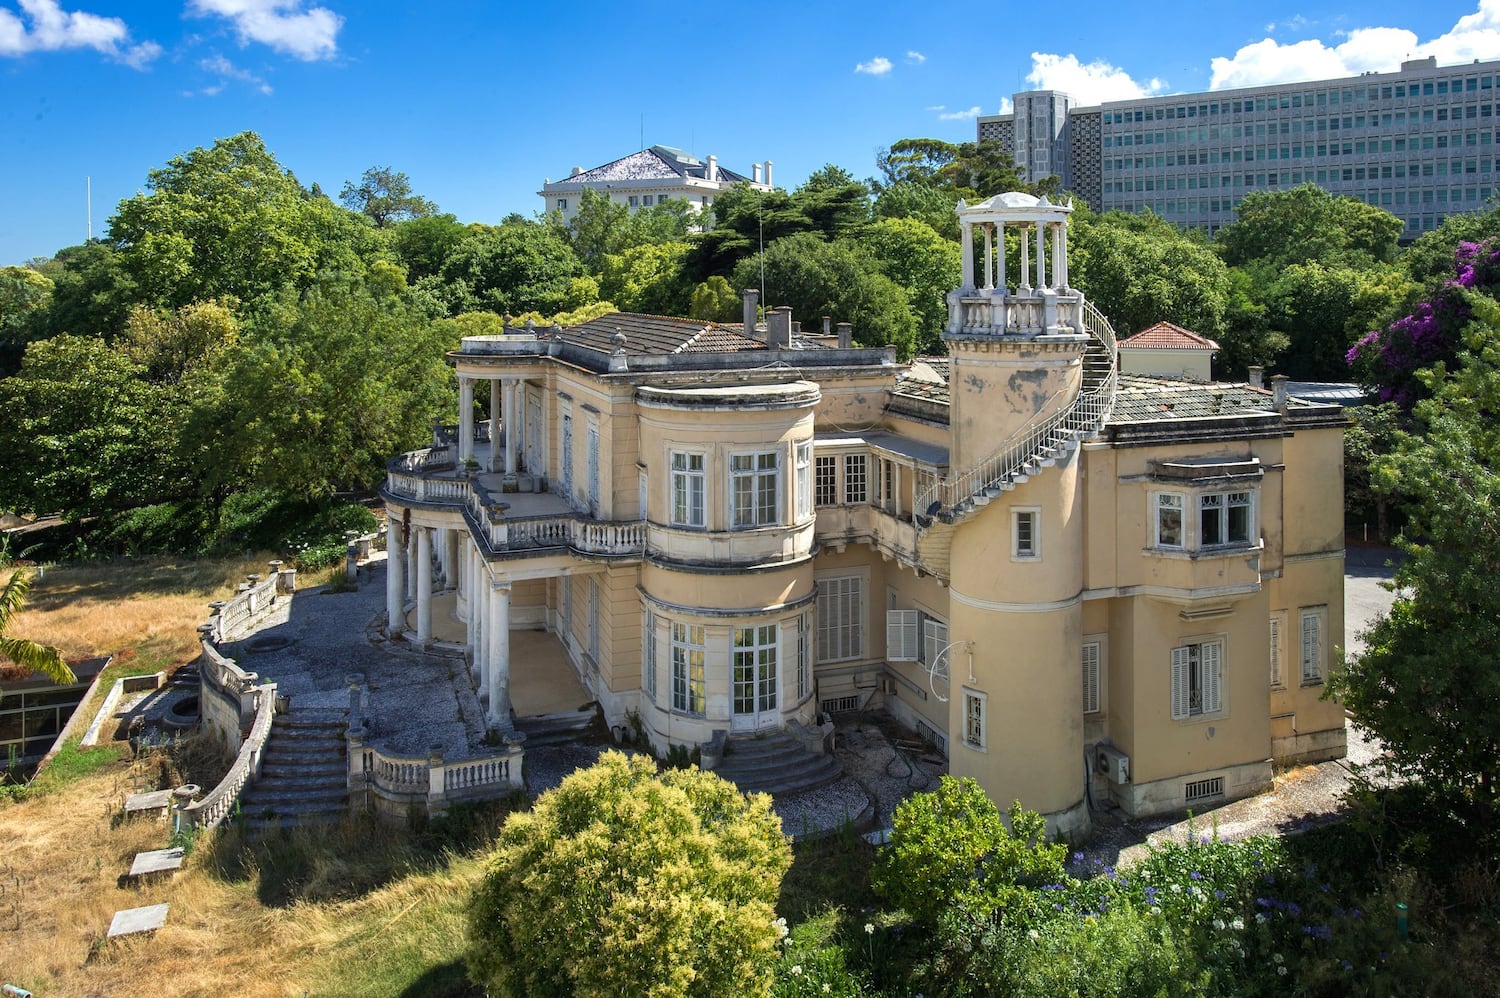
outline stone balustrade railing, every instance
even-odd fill
[[[254,700],[254,719],[248,735],[241,744],[233,764],[218,785],[201,799],[181,806],[178,810],[184,820],[189,820],[198,828],[215,828],[234,813],[244,788],[259,777],[264,750],[271,731],[275,712],[276,684],[266,683],[254,688],[252,695]]]
[[[451,803],[462,800],[494,799],[525,788],[521,776],[524,736],[507,737],[505,747],[481,756],[448,762],[439,746],[422,755],[410,755],[393,752],[366,741],[367,733],[363,725],[351,725],[348,732],[349,754],[348,786],[352,795],[365,794],[374,808],[399,817],[410,806],[421,805],[432,815],[442,814]]]

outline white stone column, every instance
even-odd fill
[[[444,577],[445,589],[457,590],[459,577],[459,530],[447,527],[444,531]]]
[[[516,380],[510,379],[505,382],[503,396],[503,421],[505,439],[504,466],[506,474],[511,475],[517,473],[517,452],[519,421],[516,414],[518,393]]]
[[[961,222],[961,254],[962,286],[965,290],[974,288],[972,223],[966,222]]]
[[[1046,278],[1045,245],[1045,234],[1046,224],[1039,222],[1036,227],[1037,279],[1036,287],[1040,290],[1047,287]]]
[[[490,457],[488,471],[495,472],[501,470],[502,465],[500,449],[501,391],[501,381],[497,379],[491,379],[490,384]]]
[[[405,584],[403,579],[404,541],[401,537],[401,522],[393,509],[387,508],[387,595],[388,635],[393,637],[405,630]]]
[[[1069,281],[1067,255],[1067,240],[1068,224],[1066,220],[1058,224],[1056,236],[1060,249],[1056,257],[1057,261],[1054,265],[1056,281],[1061,288],[1065,289],[1069,288]]]
[[[996,232],[998,265],[996,285],[1004,292],[1008,294],[1008,282],[1006,260],[1005,231],[1003,223],[995,226]]]
[[[476,685],[476,689],[481,702],[488,702],[489,649],[488,642],[490,602],[489,595],[488,570],[482,559],[476,557],[472,577],[471,603],[474,620],[471,679]]]
[[[987,223],[983,226],[984,234],[984,247],[985,251],[983,289],[989,290],[995,287],[994,273],[993,224]]]
[[[417,555],[417,535],[420,529],[413,526],[406,530],[406,597],[409,602],[415,600],[417,589],[416,573]]]
[[[1031,290],[1030,279],[1029,248],[1028,229],[1026,225],[1019,226],[1021,255],[1020,264],[1020,282],[1018,290],[1028,294]]]
[[[474,384],[471,378],[459,376],[460,394],[459,411],[459,455],[460,461],[472,459],[474,450],[474,423],[473,419],[474,397]]]
[[[432,549],[431,527],[417,527],[417,563],[416,567],[417,581],[417,639],[419,643],[429,642],[432,638]]]
[[[490,692],[488,714],[490,725],[508,731],[512,726],[509,690],[509,614],[511,590],[508,583],[492,585],[491,615],[489,687]]]

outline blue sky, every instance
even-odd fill
[[[653,3],[384,2],[380,0],[0,0],[0,266],[82,242],[86,229],[85,177],[92,177],[94,234],[101,234],[118,201],[144,186],[147,172],[172,156],[247,128],[259,132],[283,165],[332,194],[371,165],[392,166],[409,174],[416,190],[465,221],[496,221],[513,210],[530,216],[541,208],[538,185],[653,144],[676,145],[748,175],[752,163],[773,159],[775,183],[790,188],[826,162],[865,176],[873,172],[875,151],[904,136],[972,139],[974,114],[1000,111],[1017,89],[1059,88],[1086,102],[1393,69],[1406,56],[1434,54],[1442,65],[1500,56],[1500,1],[1401,3],[1367,0],[1356,11],[1324,4],[1079,3],[1026,23],[1019,4],[994,5],[987,16],[971,3]]]

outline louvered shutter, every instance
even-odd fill
[[[1269,648],[1270,682],[1273,687],[1278,687],[1282,686],[1280,646],[1280,618],[1272,617],[1269,622]]]
[[[1082,666],[1083,712],[1086,714],[1098,712],[1101,708],[1100,697],[1100,645],[1096,643],[1087,643],[1082,646]]]
[[[919,613],[915,610],[887,610],[887,661],[914,661],[918,660],[919,638]]]
[[[1203,694],[1203,704],[1202,709],[1204,713],[1213,713],[1220,710],[1220,683],[1222,646],[1216,642],[1201,645],[1201,683]]]
[[[1179,647],[1171,650],[1171,715],[1173,719],[1181,719],[1190,716],[1190,689],[1191,649],[1187,647]]]

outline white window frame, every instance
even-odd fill
[[[815,505],[819,507],[828,507],[838,505],[840,493],[840,476],[839,469],[840,457],[836,455],[817,455],[815,459],[815,472],[814,476],[815,492]]]
[[[1177,550],[1186,550],[1186,511],[1185,492],[1153,492],[1152,497],[1152,516],[1153,546],[1164,549]],[[1176,540],[1168,540],[1163,529],[1164,514],[1175,513],[1176,522]]]
[[[673,526],[703,528],[706,524],[706,509],[707,455],[700,451],[674,450],[669,455],[670,494],[668,515],[669,521]]]
[[[922,653],[920,661],[930,668],[936,664],[936,660],[949,644],[949,632],[947,622],[931,615],[923,614],[922,621]]]
[[[864,640],[867,580],[863,574],[819,577],[815,580],[817,617],[816,630],[816,659],[819,664],[855,660],[864,658]]]
[[[591,416],[587,422],[587,484],[588,492],[587,499],[590,516],[596,517],[600,516],[602,487],[600,466],[602,445],[599,425],[596,419]]]
[[[920,612],[914,609],[892,609],[886,611],[886,660],[892,662],[917,662],[920,654]]]
[[[1203,549],[1238,548],[1252,545],[1257,539],[1254,490],[1243,490],[1206,492],[1197,495],[1195,505],[1198,513],[1197,522],[1199,547]],[[1245,509],[1243,538],[1232,538],[1230,534],[1233,509]],[[1219,540],[1211,542],[1207,541],[1209,510],[1214,510],[1214,528],[1218,533]]]
[[[800,703],[812,693],[811,672],[812,643],[813,637],[811,633],[812,625],[809,614],[805,612],[797,618],[797,701]]]
[[[670,645],[672,681],[672,711],[695,716],[702,716],[706,710],[705,664],[706,652],[706,628],[700,624],[691,624],[680,621],[670,621]]]
[[[1304,686],[1321,684],[1324,679],[1324,665],[1326,654],[1327,606],[1301,608],[1299,612],[1299,656],[1301,667],[1301,682]]]
[[[1268,636],[1268,651],[1269,681],[1272,689],[1284,689],[1286,685],[1285,668],[1285,621],[1286,615],[1284,611],[1279,611],[1272,614],[1269,619]]]
[[[1037,506],[1016,506],[1011,508],[1011,560],[1019,562],[1041,561],[1042,556],[1041,533],[1041,508]]]
[[[731,695],[734,699],[733,678],[747,664],[754,678],[751,700],[752,710],[742,712],[736,699],[732,704],[732,713],[742,715],[767,713],[779,709],[780,657],[780,623],[773,622],[733,628],[731,636]]]
[[[795,491],[795,515],[798,522],[804,521],[812,515],[813,488],[812,483],[812,441],[804,441],[794,445]]]
[[[868,455],[862,454],[847,454],[842,456],[842,493],[844,503],[851,505],[869,503],[869,471],[870,463]]]
[[[1103,708],[1103,674],[1104,644],[1102,640],[1086,640],[1081,647],[1081,667],[1083,712],[1085,715],[1102,713]]]
[[[1171,649],[1170,707],[1172,719],[1179,720],[1218,715],[1223,712],[1224,669],[1223,664],[1224,642],[1222,636],[1198,641],[1190,641]]]
[[[780,524],[782,503],[782,454],[776,450],[731,452],[729,462],[729,481],[728,498],[730,528],[736,530],[753,529]],[[748,504],[742,509],[739,504],[741,489],[747,489]],[[736,467],[741,461],[749,461],[749,467]],[[769,484],[771,493],[768,498],[766,490]]]
[[[962,736],[963,742],[968,748],[982,752],[987,751],[987,694],[982,692],[963,687],[963,703],[964,707]]]

